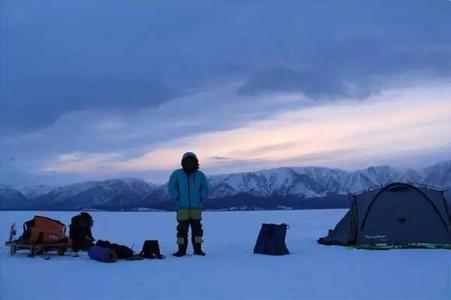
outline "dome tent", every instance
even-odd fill
[[[350,195],[351,199],[351,206],[349,210],[333,230],[329,230],[328,236],[318,239],[319,244],[330,245],[356,246],[356,248],[379,249],[424,247],[429,248],[451,248],[451,224],[450,211],[442,190],[426,186],[398,182],[385,185],[358,193]]]

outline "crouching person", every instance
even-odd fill
[[[181,163],[182,168],[175,170],[170,177],[168,187],[170,195],[176,200],[177,206],[177,219],[178,223],[177,230],[177,237],[178,251],[172,255],[179,257],[186,255],[188,240],[188,235],[189,227],[191,226],[192,243],[195,255],[206,256],[202,249],[202,241],[203,233],[201,221],[202,211],[202,203],[207,200],[208,192],[208,185],[206,177],[199,169],[199,163],[195,154],[189,151],[183,155]]]
[[[73,217],[71,221],[70,228],[70,237],[72,241],[72,250],[77,253],[79,250],[83,250],[87,251],[93,244],[94,240],[95,240],[92,234],[91,229],[93,225],[93,219],[89,214],[85,212],[81,212],[80,214]]]

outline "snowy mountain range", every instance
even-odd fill
[[[419,170],[407,169],[402,170],[387,166],[376,166],[353,171],[320,167],[283,167],[258,171],[209,176],[210,193],[206,208],[215,209],[265,209],[284,208],[288,209],[346,207],[348,203],[348,193],[390,182],[399,181],[425,184],[445,189],[451,187],[451,159]],[[80,210],[85,209],[124,210],[143,209],[174,209],[175,205],[168,195],[167,188],[167,183],[160,185],[133,178],[83,182],[56,187],[43,185],[27,187],[21,189],[10,186],[0,185],[0,209]]]

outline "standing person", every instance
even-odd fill
[[[191,226],[192,242],[195,255],[206,256],[201,247],[203,234],[201,221],[202,205],[207,199],[208,195],[208,184],[205,174],[199,170],[199,164],[197,156],[191,152],[187,152],[182,156],[181,164],[182,168],[176,170],[171,174],[168,185],[169,192],[170,196],[176,200],[177,206],[177,219],[178,223],[177,230],[177,237],[178,251],[172,255],[179,257],[186,255],[188,240],[188,234],[189,226]]]

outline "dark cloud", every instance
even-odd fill
[[[400,0],[396,1],[315,1],[169,1],[72,1],[32,0],[24,1],[2,0],[0,6],[0,126],[3,130],[28,132],[51,125],[64,114],[76,110],[110,109],[117,111],[156,107],[176,97],[197,91],[212,80],[244,78],[245,82],[237,92],[241,95],[255,95],[277,91],[300,91],[313,98],[332,99],[344,96],[362,98],[379,91],[395,76],[411,72],[423,72],[429,76],[449,78],[451,67],[451,3],[447,1]],[[211,99],[211,107],[215,107],[215,99]]]
[[[253,73],[249,78],[236,92],[240,95],[259,95],[274,92],[301,92],[314,100],[331,100],[344,97],[361,99],[381,91],[385,88],[405,84],[403,77],[424,77],[428,80],[450,78],[451,72],[451,51],[433,51],[422,53],[411,51],[400,51],[385,49],[354,47],[352,43],[342,45],[333,45],[328,49],[334,49],[336,57],[310,58],[305,58],[305,64],[297,68],[288,66],[273,66]],[[355,55],[346,54],[340,55],[340,50],[347,51]],[[364,56],[359,56],[359,52],[363,52]],[[322,53],[327,57],[327,53]]]
[[[120,110],[137,109],[147,107],[154,107],[178,95],[178,94],[163,83],[142,74],[96,74],[88,73],[86,74],[61,74],[58,78],[44,77],[30,77],[25,75],[11,82],[7,90],[14,90],[13,95],[2,100],[0,114],[0,126],[5,129],[9,126],[16,130],[25,131],[50,126],[61,115],[70,111],[96,109],[116,111]]]
[[[243,95],[255,95],[264,94],[270,92],[281,92],[285,91],[292,92],[292,91],[303,92],[307,96],[314,99],[328,99],[334,97],[342,97],[346,96],[357,97],[367,97],[370,93],[368,87],[364,87],[354,81],[345,81],[338,77],[326,73],[322,73],[315,70],[301,69],[297,70],[284,67],[273,67],[259,72],[253,76],[242,86],[238,90],[238,94]]]

